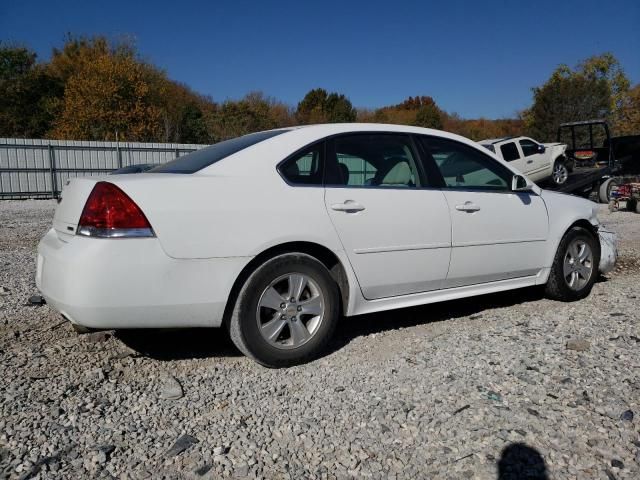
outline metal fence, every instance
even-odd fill
[[[76,141],[0,138],[0,199],[43,198],[56,198],[65,182],[70,177],[102,175],[116,169],[136,164],[162,164],[175,158],[206,146],[207,145],[186,144]]]

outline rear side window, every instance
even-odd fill
[[[285,129],[283,130],[276,130],[254,133],[221,142],[171,161],[163,165],[157,167],[149,171],[151,173],[180,173],[187,174],[194,173],[242,150],[261,142],[286,132],[290,130]]]
[[[511,142],[500,146],[501,153],[504,160],[510,162],[519,159],[520,157],[516,144],[513,142]]]
[[[296,185],[322,185],[322,177],[321,158],[323,147],[323,142],[308,149],[301,153],[296,154],[281,164],[278,169],[281,174],[289,184]]]

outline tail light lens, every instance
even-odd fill
[[[151,226],[144,214],[131,198],[115,185],[108,182],[98,182],[94,187],[88,198],[81,215],[77,232],[80,235],[93,237],[112,238],[154,237],[155,235]]]

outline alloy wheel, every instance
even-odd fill
[[[556,163],[553,168],[552,177],[555,184],[560,185],[566,182],[568,178],[568,170],[564,163]]]
[[[565,254],[563,265],[563,273],[565,281],[568,287],[575,291],[581,290],[589,281],[593,272],[593,253],[590,246],[583,240],[579,239],[575,239],[569,245]]]
[[[263,292],[259,300],[256,313],[256,318],[260,334],[270,345],[279,349],[290,349],[300,347],[309,341],[317,333],[324,318],[325,302],[324,295],[318,285],[310,276],[299,273],[291,273],[279,277],[271,283]]]

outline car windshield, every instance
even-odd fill
[[[281,129],[254,133],[221,142],[186,155],[152,169],[148,173],[177,173],[188,174],[196,172],[244,149],[273,137],[289,131],[289,129]]]

